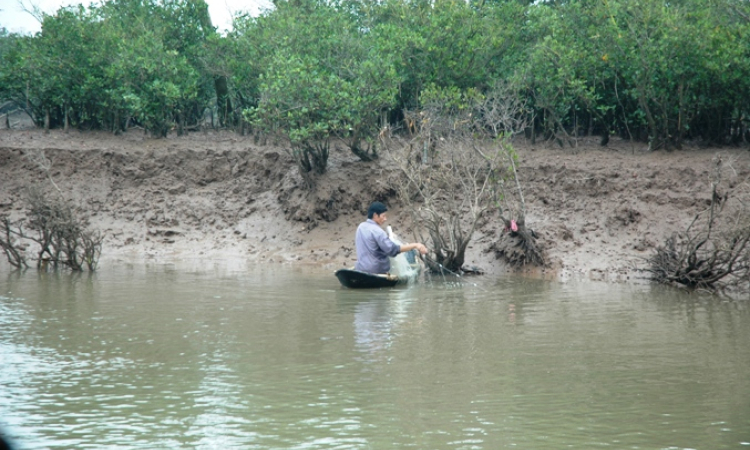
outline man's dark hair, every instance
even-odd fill
[[[370,206],[368,210],[367,215],[368,219],[372,219],[374,214],[378,214],[378,215],[382,214],[388,210],[385,204],[381,203],[382,202],[374,201]]]

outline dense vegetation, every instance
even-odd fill
[[[485,94],[500,82],[511,84],[524,102],[528,136],[571,143],[582,134],[599,134],[605,142],[612,133],[649,142],[653,148],[678,148],[686,138],[722,145],[747,141],[750,112],[750,4],[745,0],[580,0],[531,2],[516,0],[380,0],[276,0],[274,8],[257,17],[236,17],[233,30],[223,37],[214,30],[204,0],[107,0],[98,6],[65,8],[43,18],[42,31],[32,37],[0,31],[0,97],[25,109],[39,126],[121,131],[137,125],[160,137],[173,129],[183,132],[210,117],[213,125],[280,135],[290,140],[302,170],[324,172],[330,138],[341,138],[363,159],[377,157],[377,134],[385,125],[404,126],[404,114],[420,110],[422,93],[429,91],[457,92],[456,99]]]

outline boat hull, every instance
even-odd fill
[[[372,274],[350,269],[340,269],[335,272],[335,275],[339,280],[343,286],[354,289],[359,288],[381,288],[394,286],[398,283],[399,279],[394,276],[386,274]]]

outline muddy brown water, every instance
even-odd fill
[[[181,261],[173,264],[113,264],[92,275],[16,273],[0,266],[0,426],[19,449],[518,449],[750,449],[750,315],[746,302],[728,302],[650,286],[576,282],[561,283],[509,277],[474,277],[470,282],[436,278],[390,289],[360,291],[341,288],[331,270],[282,266],[244,267],[234,264]]]

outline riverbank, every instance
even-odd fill
[[[333,269],[354,265],[353,234],[371,199],[378,198],[390,203],[389,224],[407,240],[412,239],[407,214],[401,211],[389,178],[395,170],[385,157],[375,162],[361,162],[345,148],[332,148],[328,172],[321,176],[314,191],[306,191],[292,159],[281,146],[257,144],[253,137],[221,132],[193,133],[187,136],[152,139],[133,129],[121,137],[99,132],[28,130],[0,130],[0,212],[18,220],[24,214],[23,189],[30,185],[51,185],[46,173],[24,155],[44,153],[50,164],[49,176],[88,219],[91,227],[105,234],[102,264],[114,259],[237,258],[264,264],[314,264]],[[586,278],[619,281],[637,281],[644,259],[674,231],[685,230],[697,212],[705,208],[710,200],[711,160],[718,154],[731,163],[737,180],[746,180],[750,171],[750,153],[747,149],[691,147],[672,152],[646,152],[646,145],[613,139],[607,147],[599,147],[597,138],[584,138],[575,149],[518,141],[514,143],[519,155],[519,171],[527,203],[529,225],[539,234],[551,267],[535,273],[554,278]],[[466,266],[476,266],[490,276],[509,271],[491,248],[499,238],[503,226],[493,217],[477,231],[467,253]]]

